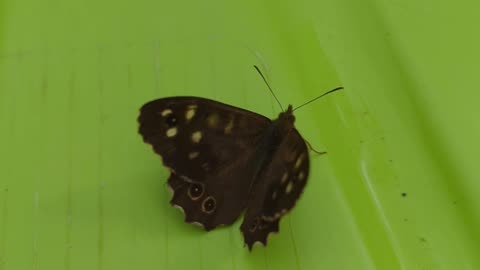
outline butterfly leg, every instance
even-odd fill
[[[309,149],[310,150],[318,155],[328,154],[327,153],[326,151],[319,151],[315,150],[307,140],[305,140],[306,143]]]

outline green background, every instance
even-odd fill
[[[478,1],[386,0],[272,1],[108,1],[2,0],[0,8],[0,270],[21,269],[427,269],[480,269],[480,186],[477,175],[480,127],[478,119],[480,47]],[[281,233],[270,237],[268,248],[256,246],[251,254],[244,248],[238,222],[231,227],[207,233],[183,222],[182,213],[168,205],[167,173],[156,156],[137,134],[136,118],[140,106],[151,99],[174,95],[195,95],[207,97],[258,112],[273,118],[279,113],[279,108],[253,68],[253,63],[262,67],[282,103],[298,105],[342,84],[345,89],[297,111],[297,128],[315,149],[328,151],[328,155],[312,156],[310,182],[296,209],[281,222]]]

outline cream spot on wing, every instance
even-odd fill
[[[171,197],[172,195],[173,197],[174,192],[173,188],[169,185],[167,185],[167,189]]]
[[[282,177],[281,182],[281,184],[285,183],[285,182],[288,178],[288,174],[289,173],[285,172]]]
[[[302,163],[304,156],[304,154],[301,154],[297,159],[294,166],[295,169],[298,169]]]
[[[231,133],[234,126],[234,122],[233,118],[231,118],[228,123],[224,130],[225,134],[229,134]]]
[[[272,198],[274,201],[277,197],[277,191],[274,191],[272,194]]]
[[[185,215],[185,211],[184,210],[181,206],[174,204],[173,203],[173,207],[179,209],[182,213],[183,214]]]
[[[266,221],[271,222],[276,220],[284,215],[288,212],[288,209],[282,209],[282,210],[277,212],[272,216],[262,216],[262,219]]]
[[[195,108],[190,108],[186,111],[185,116],[186,120],[188,121],[190,120],[195,116],[196,110]]]
[[[273,220],[277,219],[281,217],[288,212],[287,211],[286,209],[283,209],[279,212],[275,213],[274,218],[271,220]]]
[[[209,127],[215,127],[217,126],[219,121],[219,117],[218,114],[212,114],[207,117],[207,123]]]
[[[204,170],[208,172],[209,170],[210,172],[210,167],[208,163],[203,163],[201,166]]]
[[[197,158],[199,156],[199,152],[191,152],[190,154],[189,152],[188,158],[191,160]]]
[[[172,137],[176,136],[177,132],[178,131],[176,127],[175,127],[168,129],[166,132],[166,136],[168,137]]]
[[[191,222],[186,222],[188,223],[199,227],[203,229],[205,229],[205,226],[201,223],[197,221],[193,221]]]
[[[164,118],[165,117],[171,114],[172,114],[172,110],[168,109],[166,109],[162,111],[161,114]]]
[[[303,171],[301,171],[298,175],[298,180],[300,180],[300,181],[304,179],[305,175]]]
[[[197,143],[199,143],[201,141],[202,137],[202,132],[200,131],[197,131],[193,132],[191,136],[192,142]]]
[[[293,187],[293,183],[291,182],[289,182],[285,190],[286,194],[288,194],[292,191]]]

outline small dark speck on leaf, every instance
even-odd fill
[[[402,197],[406,197],[407,195],[408,194],[404,192],[402,193],[401,194]]]
[[[426,238],[422,237],[418,237],[419,241],[423,243],[426,243],[427,242]]]

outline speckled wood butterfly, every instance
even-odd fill
[[[174,193],[170,204],[183,210],[186,222],[200,224],[207,232],[219,226],[232,225],[245,210],[244,218],[241,228],[245,242],[250,250],[256,241],[266,245],[268,235],[273,232],[279,232],[279,220],[293,208],[303,191],[309,175],[309,157],[306,143],[294,126],[295,119],[291,105],[273,121],[259,114],[215,101],[198,97],[168,97],[149,102],[142,107],[139,118],[139,131],[145,142],[153,146],[154,151],[162,157],[164,165],[171,171],[168,184]],[[323,95],[343,88],[339,87]]]

